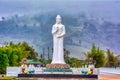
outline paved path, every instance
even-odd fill
[[[120,80],[120,75],[112,74],[103,74],[99,75],[99,80]]]
[[[99,68],[100,75],[101,74],[119,74],[120,76],[120,68],[115,68],[117,69],[113,68]]]

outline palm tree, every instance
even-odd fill
[[[69,51],[64,48],[64,57],[67,57],[68,58],[70,54],[70,51]]]
[[[49,56],[50,52],[49,47],[48,48],[48,59],[50,58],[50,54]]]

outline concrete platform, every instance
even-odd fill
[[[18,78],[20,78],[25,77],[23,78],[27,77],[28,79],[28,77],[41,78],[91,78],[98,79],[98,75],[92,74],[94,75],[87,75],[73,74],[18,74]]]

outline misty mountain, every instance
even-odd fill
[[[62,23],[65,25],[66,29],[66,35],[64,40],[64,44],[65,48],[69,50],[71,52],[71,56],[78,57],[78,58],[84,56],[84,52],[88,51],[93,43],[100,47],[102,49],[106,50],[106,48],[109,48],[117,54],[119,53],[119,49],[120,45],[118,44],[120,41],[119,35],[120,33],[120,23],[115,23],[110,21],[102,20],[101,18],[97,20],[93,18],[88,18],[86,14],[85,13],[81,13],[77,15],[73,15],[61,14],[62,18]],[[53,23],[54,25],[55,23],[55,18],[57,14],[58,13],[47,12],[49,13],[44,14],[38,13],[31,15],[26,15],[20,16],[17,14],[9,18],[3,18],[2,22],[1,20],[0,23],[0,29],[1,39],[0,37],[1,46],[5,41],[10,42],[8,41],[18,42],[25,41],[32,45],[39,54],[42,53],[42,49],[44,48],[51,47],[52,49],[53,44],[51,31]]]
[[[93,43],[95,44],[102,49],[106,51],[106,48],[108,48],[116,54],[120,54],[119,46],[120,48],[120,37],[119,39],[120,31],[120,5],[120,1],[118,0],[103,0],[105,1],[97,0],[99,1],[93,0],[65,0],[16,0],[0,0],[0,18],[1,16],[0,23],[0,45],[4,45],[4,42],[8,42],[12,41],[16,43],[24,41],[28,42],[30,45],[34,47],[36,51],[40,54],[43,52],[43,48],[45,48],[45,52],[47,55],[47,49],[48,47],[52,48],[53,44],[52,36],[51,31],[53,24],[55,24],[55,18],[58,13],[62,16],[62,24],[64,24],[66,29],[66,35],[64,39],[64,47],[71,52],[71,56],[73,56],[79,58],[84,58],[84,52],[88,51],[91,47]]]

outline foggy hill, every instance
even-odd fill
[[[83,52],[85,52],[91,48],[91,46],[93,43],[100,47],[102,49],[106,50],[106,48],[110,48],[113,51],[118,54],[120,45],[118,44],[120,41],[119,35],[120,33],[120,23],[115,23],[108,21],[102,20],[102,18],[100,23],[99,21],[101,20],[97,20],[92,18],[87,18],[87,16],[83,13],[78,14],[80,15],[72,15],[62,14],[63,19],[62,23],[65,25],[66,29],[66,34],[64,42],[66,44],[64,45],[71,53],[71,55],[76,57],[76,55],[81,56],[83,56]],[[0,28],[1,40],[1,44],[5,42],[3,41],[10,41],[17,42],[26,41],[31,44],[35,48],[38,53],[42,53],[42,48],[47,48],[48,46],[52,48],[52,36],[51,32],[52,26],[55,22],[55,20],[56,14],[51,13],[53,12],[48,12],[50,13],[42,14],[38,13],[31,16],[32,15],[25,15],[23,16],[15,15],[12,17],[6,20],[0,21]],[[2,40],[3,39],[5,40]]]
[[[24,1],[20,0],[16,1],[14,0],[8,1],[10,0],[1,0],[0,3],[0,18],[1,16],[0,25],[0,45],[3,45],[5,41],[7,42],[12,41],[17,43],[20,42],[25,41],[35,48],[35,49],[40,55],[42,52],[43,48],[47,48],[48,46],[52,48],[53,44],[52,39],[51,28],[52,30],[52,25],[55,24],[55,18],[58,13],[62,16],[62,23],[65,25],[66,29],[66,33],[67,31],[64,41],[64,47],[70,51],[72,56],[79,58],[83,58],[84,54],[83,53],[89,50],[94,42],[97,46],[104,50],[106,50],[106,48],[110,48],[115,54],[119,54],[120,52],[119,48],[120,46],[120,37],[119,39],[120,31],[120,12],[119,8],[120,4],[120,1],[117,0],[113,1],[112,0],[108,1],[107,0],[103,1],[94,1],[85,0],[87,1],[73,0],[68,1],[60,0],[50,0],[52,1],[47,0],[41,1],[43,0],[35,0],[37,1],[31,0],[32,1],[26,0]],[[46,52],[44,53],[47,53],[47,49]]]

